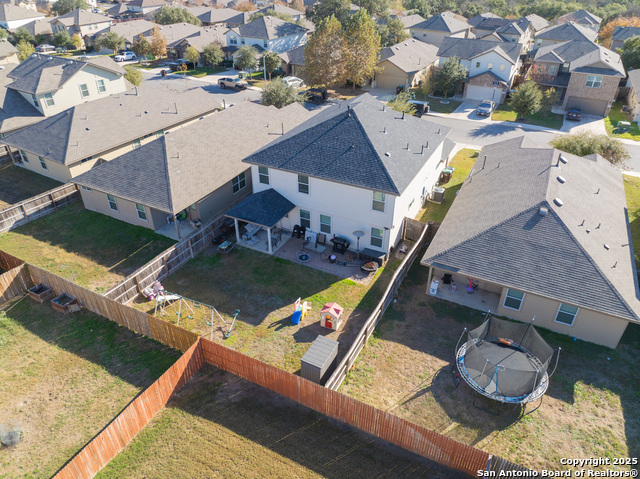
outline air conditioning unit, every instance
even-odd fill
[[[429,199],[429,201],[434,203],[441,204],[442,204],[444,200],[445,188],[435,186],[432,190]]]

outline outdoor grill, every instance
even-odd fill
[[[336,252],[344,254],[348,249],[350,245],[350,241],[344,238],[335,236],[337,237],[332,238],[331,241],[333,244],[333,252]]]

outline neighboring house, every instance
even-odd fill
[[[53,34],[51,23],[51,19],[47,18],[32,21],[23,25],[22,26],[35,38],[40,35],[44,36],[47,41],[51,41]]]
[[[0,4],[0,27],[10,30],[15,30],[24,25],[36,20],[41,20],[45,18],[44,14],[28,8],[7,4]]]
[[[241,160],[271,142],[274,134],[280,135],[283,128],[290,130],[313,115],[296,102],[280,110],[248,102],[243,102],[238,105],[207,117],[175,131],[74,178],[73,182],[81,186],[80,191],[86,209],[99,212],[130,223],[146,227],[178,239],[191,229],[186,223],[168,225],[167,218],[186,210],[189,220],[207,222],[252,193],[252,180],[249,166]],[[216,135],[216,147],[212,148],[209,142],[200,140],[210,136],[213,131]]]
[[[467,22],[473,28],[474,28],[479,24],[485,20],[488,19],[501,19],[503,18],[490,12],[485,12],[468,19]]]
[[[32,102],[28,100],[17,91],[6,87],[9,84],[14,80],[8,77],[17,65],[7,64],[0,71],[0,138],[13,132],[42,120],[44,117],[40,111],[35,108]]]
[[[181,40],[175,45],[174,50],[177,57],[185,58],[186,50],[190,47],[194,47],[200,54],[206,46],[212,43],[217,43],[223,46],[226,41],[225,33],[226,29],[227,28],[215,26],[209,26]]]
[[[296,225],[306,226],[307,235],[325,233],[328,245],[334,235],[346,238],[356,245],[355,231],[362,230],[365,234],[359,240],[360,249],[368,248],[385,256],[400,240],[404,217],[415,217],[427,196],[436,184],[454,146],[447,136],[451,129],[414,117],[388,109],[366,92],[347,102],[342,102],[321,111],[309,120],[275,140],[269,145],[244,160],[251,168],[253,188],[256,193],[284,198],[294,206],[274,220],[270,227],[277,222],[290,231]],[[249,196],[244,218],[252,218],[251,198]],[[243,216],[236,213],[245,207],[240,203],[235,209],[234,217],[242,220]],[[274,189],[274,194],[264,192]],[[270,210],[268,203],[264,208]]]
[[[423,17],[417,14],[411,14],[413,15],[401,16],[396,17],[403,23],[406,33],[410,33],[412,28],[426,20]]]
[[[463,184],[421,262],[430,268],[428,279],[440,280],[448,273],[459,286],[455,293],[440,281],[440,289],[436,295],[456,301],[456,297],[467,295],[464,287],[472,281],[479,286],[476,295],[483,295],[483,309],[526,323],[535,319],[535,325],[615,349],[629,322],[639,321],[638,285],[621,171],[599,156],[578,157],[549,148],[542,148],[523,137],[488,145],[481,152],[470,175]]]
[[[514,78],[520,67],[520,53],[523,46],[517,43],[488,41],[484,40],[453,38],[445,38],[442,43],[437,53],[441,66],[448,58],[455,57],[460,59],[462,65],[468,69],[468,78],[464,85],[464,97],[469,99],[482,100],[491,100],[501,104],[505,99],[507,90],[511,88]]]
[[[102,99],[80,104],[3,138],[2,143],[19,150],[18,158],[14,157],[14,162],[27,169],[63,182],[81,174],[97,165],[135,149],[177,127],[197,119],[214,111],[220,104],[201,88],[177,94],[152,88],[137,89],[109,96]]]
[[[529,77],[541,85],[556,88],[558,101],[562,101],[563,109],[575,107],[581,108],[583,113],[603,116],[607,116],[610,108],[617,96],[620,79],[625,77],[625,71],[619,55],[603,47],[587,41],[571,41],[539,48],[535,52]]]
[[[190,36],[198,33],[204,30],[206,28],[187,23],[177,23],[179,24],[161,25],[156,26],[161,34],[167,39],[167,55],[169,59],[178,59],[180,57],[176,48],[179,43],[184,39]],[[150,41],[150,37],[153,35],[154,29],[151,29],[142,35]]]
[[[187,11],[191,13],[201,21],[203,26],[220,25],[225,26],[230,19],[238,16],[242,12],[229,8],[194,7],[192,8],[188,8]]]
[[[158,10],[164,6],[169,5],[165,0],[130,0],[127,4],[128,9],[133,12],[140,14],[145,15],[149,14]]]
[[[307,29],[296,24],[284,21],[278,18],[272,17],[262,17],[249,23],[236,28],[232,28],[226,32],[227,47],[231,49],[240,47],[244,45],[251,45],[267,51],[272,51],[277,53],[281,53],[292,50],[297,47],[306,43],[307,37],[306,35]]]
[[[523,51],[528,50],[533,37],[533,30],[530,22],[524,18],[518,20],[496,19],[489,18],[482,21],[475,26],[473,32],[477,39],[517,43],[521,44]]]
[[[401,84],[406,88],[416,86],[425,79],[429,70],[438,62],[438,47],[412,38],[403,42],[381,49],[378,66],[379,70],[375,75],[376,88],[395,88]]]
[[[534,34],[546,28],[550,25],[550,22],[540,16],[536,14],[530,14],[524,17],[523,17],[531,23],[532,31],[533,29]]]
[[[0,65],[15,64],[19,63],[18,56],[17,57],[18,50],[10,43],[6,41],[2,41],[4,42],[0,42]]]
[[[426,20],[410,28],[410,32],[412,36],[424,42],[439,46],[445,37],[463,38],[467,38],[471,37],[471,26],[461,17],[449,11],[445,11]]]
[[[121,19],[126,17],[130,17],[137,16],[137,14],[131,11],[126,3],[116,3],[115,5],[104,11],[105,14],[115,19]]]
[[[583,9],[582,9],[575,12],[569,13],[559,17],[556,22],[558,25],[569,22],[573,22],[583,27],[591,30],[596,33],[599,31],[602,20],[603,19]]]
[[[634,36],[640,35],[640,27],[634,27],[616,26],[613,31],[610,49],[614,51],[614,52],[622,48],[625,41]]]
[[[273,4],[261,9],[257,11],[261,13],[266,13],[270,11],[274,11],[281,14],[290,15],[294,21],[297,21],[305,18],[305,14],[293,8],[280,4]]]
[[[299,77],[301,74],[302,69],[304,65],[304,51],[305,45],[301,45],[292,50],[278,54],[282,61],[282,69],[287,75]]]
[[[586,41],[595,42],[597,37],[597,33],[572,22],[568,22],[546,28],[536,33],[534,39],[535,47],[543,47],[568,41]]]
[[[64,15],[54,18],[51,22],[52,29],[54,34],[60,31],[66,30],[71,36],[78,35],[82,38],[86,46],[92,45],[92,41],[95,37],[104,32],[110,27],[112,23],[111,18],[102,14],[98,14],[83,10],[77,9]]]
[[[140,35],[144,36],[149,34],[157,24],[153,23],[143,19],[138,20],[122,22],[111,25],[106,31],[109,32],[114,32],[125,39],[125,43],[124,48],[128,50],[133,45]],[[102,50],[106,53],[112,53],[111,50],[105,48]]]
[[[630,70],[628,73],[628,78],[626,86],[629,90],[627,97],[627,104],[634,121],[640,121],[640,69],[635,70]]]

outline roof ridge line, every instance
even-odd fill
[[[68,131],[70,133],[72,130],[75,118],[75,112],[77,105],[72,107],[67,110],[63,110],[60,114],[66,115],[65,111],[72,111],[68,114],[71,116]],[[61,162],[62,165],[67,165],[66,161],[65,161],[68,155],[70,145],[69,143],[71,134],[68,134],[65,139],[64,149],[63,147],[64,156]],[[48,118],[54,119],[56,115]]]
[[[162,135],[164,136],[159,140],[162,146],[164,161],[164,172],[167,179],[167,187],[168,201],[170,212],[175,215],[173,202],[172,191],[171,178],[169,174],[169,168],[168,161],[169,163],[168,151],[166,143],[166,135]]]

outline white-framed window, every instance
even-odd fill
[[[45,159],[42,157],[40,156],[38,157],[41,165],[42,169],[47,170],[48,170],[48,168],[46,164]]]
[[[380,228],[371,227],[371,232],[371,241],[370,239],[371,246],[378,247],[382,247],[383,245],[383,240],[384,230]]]
[[[113,195],[107,194],[108,203],[111,210],[118,211],[118,207],[117,204],[116,199]]]
[[[327,215],[320,214],[320,230],[322,233],[331,234],[331,217]]]
[[[269,185],[269,171],[267,167],[259,166],[258,169],[259,177],[259,181],[260,183]]]
[[[147,216],[145,206],[141,204],[136,203],[135,205],[137,213],[139,219],[146,221],[147,221]]]
[[[310,211],[301,209],[299,210],[300,216],[300,226],[304,226],[306,228],[310,229],[311,227],[311,215]]]
[[[40,105],[35,94],[31,94],[32,100],[35,107],[40,108]]]
[[[163,136],[164,136],[164,130],[162,129],[160,130],[158,130],[156,134],[157,138],[159,138]]]
[[[501,64],[499,69],[501,70],[499,71],[504,71],[505,69],[505,64]]]
[[[481,66],[481,62],[476,62],[476,68],[480,68]]]
[[[85,98],[89,96],[89,92],[87,84],[81,84],[79,86],[82,98]]]
[[[555,75],[557,71],[557,65],[550,65],[548,69],[548,73],[551,75]]]
[[[562,303],[559,308],[555,320],[557,322],[571,326],[573,323],[578,312],[579,308],[577,307]]]
[[[586,87],[595,88],[600,88],[602,84],[603,76],[599,75],[587,75]]]
[[[309,194],[309,177],[305,175],[298,175],[298,190],[300,193]]]
[[[513,289],[508,289],[505,297],[504,304],[505,307],[516,310],[520,310],[521,308],[524,296],[524,292]]]
[[[237,38],[234,36],[230,36],[230,44],[233,45],[237,45]]]
[[[488,63],[488,69],[491,70],[493,66],[493,65],[492,63]]]
[[[243,173],[232,179],[232,186],[233,194],[235,194],[240,191],[246,187],[246,179],[244,171]]]
[[[19,152],[23,162],[28,164],[29,163],[26,152],[23,150],[19,150]]]
[[[373,196],[372,209],[378,211],[384,212],[385,210],[386,197],[385,193],[373,191]]]
[[[141,140],[139,139],[134,139],[132,143],[133,149],[137,149],[141,147]]]
[[[45,103],[47,107],[51,107],[55,105],[54,99],[53,98],[52,93],[45,93],[44,95]]]
[[[96,81],[97,87],[99,93],[104,93],[106,90],[106,86],[104,80],[101,79]]]

